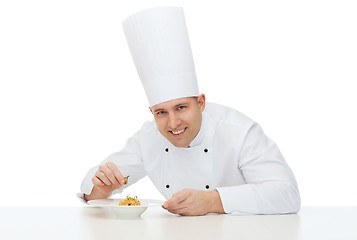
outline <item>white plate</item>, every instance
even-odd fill
[[[88,204],[98,207],[103,207],[109,209],[120,218],[133,218],[138,217],[144,212],[145,212],[148,207],[153,206],[160,206],[165,202],[160,200],[146,199],[139,199],[141,204],[142,205],[134,206],[123,206],[119,205],[119,202],[124,199],[95,199],[97,200],[92,200],[88,201]]]

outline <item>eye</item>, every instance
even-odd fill
[[[159,116],[163,115],[167,112],[163,111],[158,111],[156,114]]]
[[[180,106],[179,105],[178,110],[182,110],[186,108],[186,106]]]

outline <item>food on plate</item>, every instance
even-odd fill
[[[141,205],[140,201],[138,199],[136,195],[135,198],[130,197],[130,195],[127,196],[127,197],[119,202],[119,205],[124,206],[136,206]]]

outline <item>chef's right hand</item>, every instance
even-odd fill
[[[125,180],[124,177],[119,170],[115,164],[111,162],[107,162],[105,165],[101,165],[95,175],[92,179],[92,183],[93,183],[96,190],[104,194],[109,195],[115,190],[119,188],[124,185]]]

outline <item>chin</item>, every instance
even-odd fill
[[[175,147],[182,148],[186,148],[190,145],[189,144],[175,143],[170,141]]]
[[[180,148],[188,148],[186,146],[182,145],[175,145],[175,147]]]

